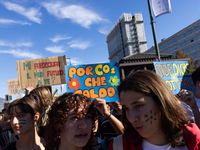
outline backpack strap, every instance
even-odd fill
[[[121,135],[117,136],[117,137],[112,140],[114,140],[113,143],[113,150],[123,150],[123,140],[122,135]]]

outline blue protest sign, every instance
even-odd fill
[[[167,62],[154,62],[154,67],[157,74],[169,85],[171,89],[174,94],[178,94],[179,93],[181,89],[185,89],[194,92],[196,92],[196,90],[193,83],[191,76],[191,71],[190,73],[189,65],[188,61],[171,61]]]
[[[119,64],[117,63],[101,63],[99,64],[79,65],[65,66],[66,80],[67,92],[79,93],[84,95],[94,100],[96,98],[102,98],[106,100],[106,102],[109,102],[118,101],[117,88],[120,82],[119,68]]]

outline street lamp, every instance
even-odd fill
[[[69,57],[65,59],[69,59],[70,63],[71,66],[71,60]]]

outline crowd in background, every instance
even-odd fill
[[[27,87],[27,91],[25,96],[12,102],[7,109],[3,109],[0,118],[0,149],[13,150],[29,149],[36,150],[88,150],[140,150],[166,150],[200,150],[200,95],[200,67],[192,73],[193,84],[197,90],[195,93],[182,89],[178,95],[174,95],[167,84],[155,72],[147,70],[132,71],[118,86],[118,91],[119,101],[106,103],[106,100],[97,98],[93,101],[85,96],[80,94],[67,93],[55,98],[48,87],[40,85],[36,87]]]

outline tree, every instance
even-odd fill
[[[196,63],[195,59],[193,57],[193,59],[188,55],[190,54],[185,54],[185,53],[181,51],[183,50],[178,50],[177,52],[176,50],[176,56],[174,57],[175,59],[186,58],[190,58],[189,65],[190,71],[191,73],[199,67]]]

